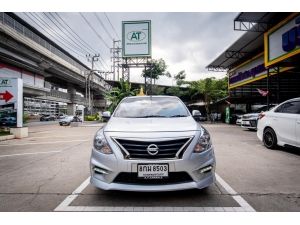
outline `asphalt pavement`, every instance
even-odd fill
[[[95,133],[103,124],[84,124],[79,127],[61,127],[57,124],[29,126],[29,137],[24,139],[18,139],[0,142],[0,211],[300,211],[300,177],[298,172],[300,164],[300,149],[290,149],[268,150],[258,140],[255,132],[248,131],[236,126],[221,124],[204,124],[211,134],[215,150],[217,162],[217,182],[212,186],[203,190],[193,190],[172,192],[150,193],[139,193],[115,191],[102,191],[89,184],[89,161],[91,150],[92,140]]]

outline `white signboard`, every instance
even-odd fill
[[[300,14],[293,14],[285,20],[279,24],[270,29],[265,35],[265,62],[266,66],[269,66],[279,62],[288,58],[296,54],[300,53]]]
[[[18,78],[0,78],[0,120],[1,126],[18,127],[22,127],[23,123],[23,84],[22,79]]]
[[[151,55],[151,22],[150,20],[146,20],[144,21],[123,21],[122,24],[122,53],[123,57],[150,57]]]

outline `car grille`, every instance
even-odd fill
[[[119,139],[115,139],[121,148],[125,157],[125,158],[136,159],[164,159],[177,158],[181,158],[185,150],[192,138],[180,138],[182,139],[177,139],[157,141],[141,141],[135,140]],[[148,154],[147,147],[152,144],[155,144],[158,148],[159,149],[157,154],[155,155]]]
[[[257,121],[253,120],[251,120],[250,123],[251,127],[257,127]]]
[[[241,117],[243,118],[241,119],[248,119],[254,116],[246,115],[245,115]]]
[[[188,173],[184,172],[169,172],[169,176],[167,178],[157,179],[150,179],[138,178],[138,177],[137,173],[120,172],[118,175],[114,180],[113,182],[115,183],[126,184],[130,184],[159,185],[173,184],[180,183],[192,182],[193,180]]]

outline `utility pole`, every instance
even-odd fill
[[[91,105],[91,82],[92,76],[94,72],[94,63],[97,61],[99,61],[100,54],[91,55],[89,54],[87,55],[86,56],[88,61],[91,62],[91,66],[92,66],[91,70],[88,75],[87,79],[86,94],[88,94],[88,109],[91,114],[92,114],[92,110],[93,112]]]
[[[112,62],[113,66],[112,64],[113,81],[116,81],[116,76],[117,74],[117,79],[119,82],[120,67],[120,63],[121,55],[120,57],[121,52],[120,43],[122,41],[118,40],[114,40],[113,38],[113,48],[111,48],[112,59],[111,57]]]

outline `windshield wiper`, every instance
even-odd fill
[[[187,117],[187,115],[181,115],[177,114],[179,115],[173,115],[169,117]]]
[[[136,117],[137,118],[151,118],[154,117],[152,118],[159,117],[165,117],[167,116],[157,115],[148,115],[144,116]]]

